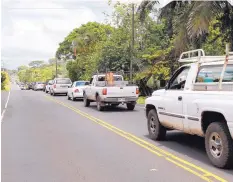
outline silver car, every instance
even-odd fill
[[[63,94],[67,95],[68,91],[68,87],[70,87],[72,83],[70,79],[68,78],[56,78],[53,80],[53,84],[50,87],[50,94],[54,96],[57,94]]]

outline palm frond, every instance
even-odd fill
[[[139,6],[136,13],[139,14],[139,18],[142,23],[145,19],[147,12],[150,12],[153,8],[155,4],[159,4],[159,1],[153,1],[147,0],[143,0]]]
[[[187,31],[188,35],[191,39],[196,38],[197,38],[208,32],[208,30],[211,20],[215,17],[219,15],[220,15],[221,11],[222,11],[221,6],[219,2],[211,1],[196,1],[198,2],[194,2],[194,4],[191,10],[187,20]]]

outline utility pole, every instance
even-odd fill
[[[131,48],[131,52],[130,67],[130,81],[132,84],[133,80],[132,76],[133,72],[132,74],[133,69],[131,68],[133,68],[133,64],[134,52],[134,3],[132,3],[132,37]]]

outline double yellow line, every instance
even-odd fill
[[[226,180],[202,168],[189,162],[178,157],[169,152],[165,151],[158,147],[136,136],[122,130],[110,124],[92,116],[70,105],[64,103],[48,96],[44,96],[48,99],[54,102],[70,109],[82,116],[87,118],[92,121],[108,129],[134,143],[144,148],[160,157],[163,157],[168,161],[199,177],[204,180],[210,182],[216,182],[214,181],[221,182],[227,182]]]

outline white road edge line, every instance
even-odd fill
[[[9,100],[11,91],[11,89],[8,94],[7,101],[6,100],[5,106],[2,113],[1,118],[1,122],[2,122],[5,112],[6,111]]]

